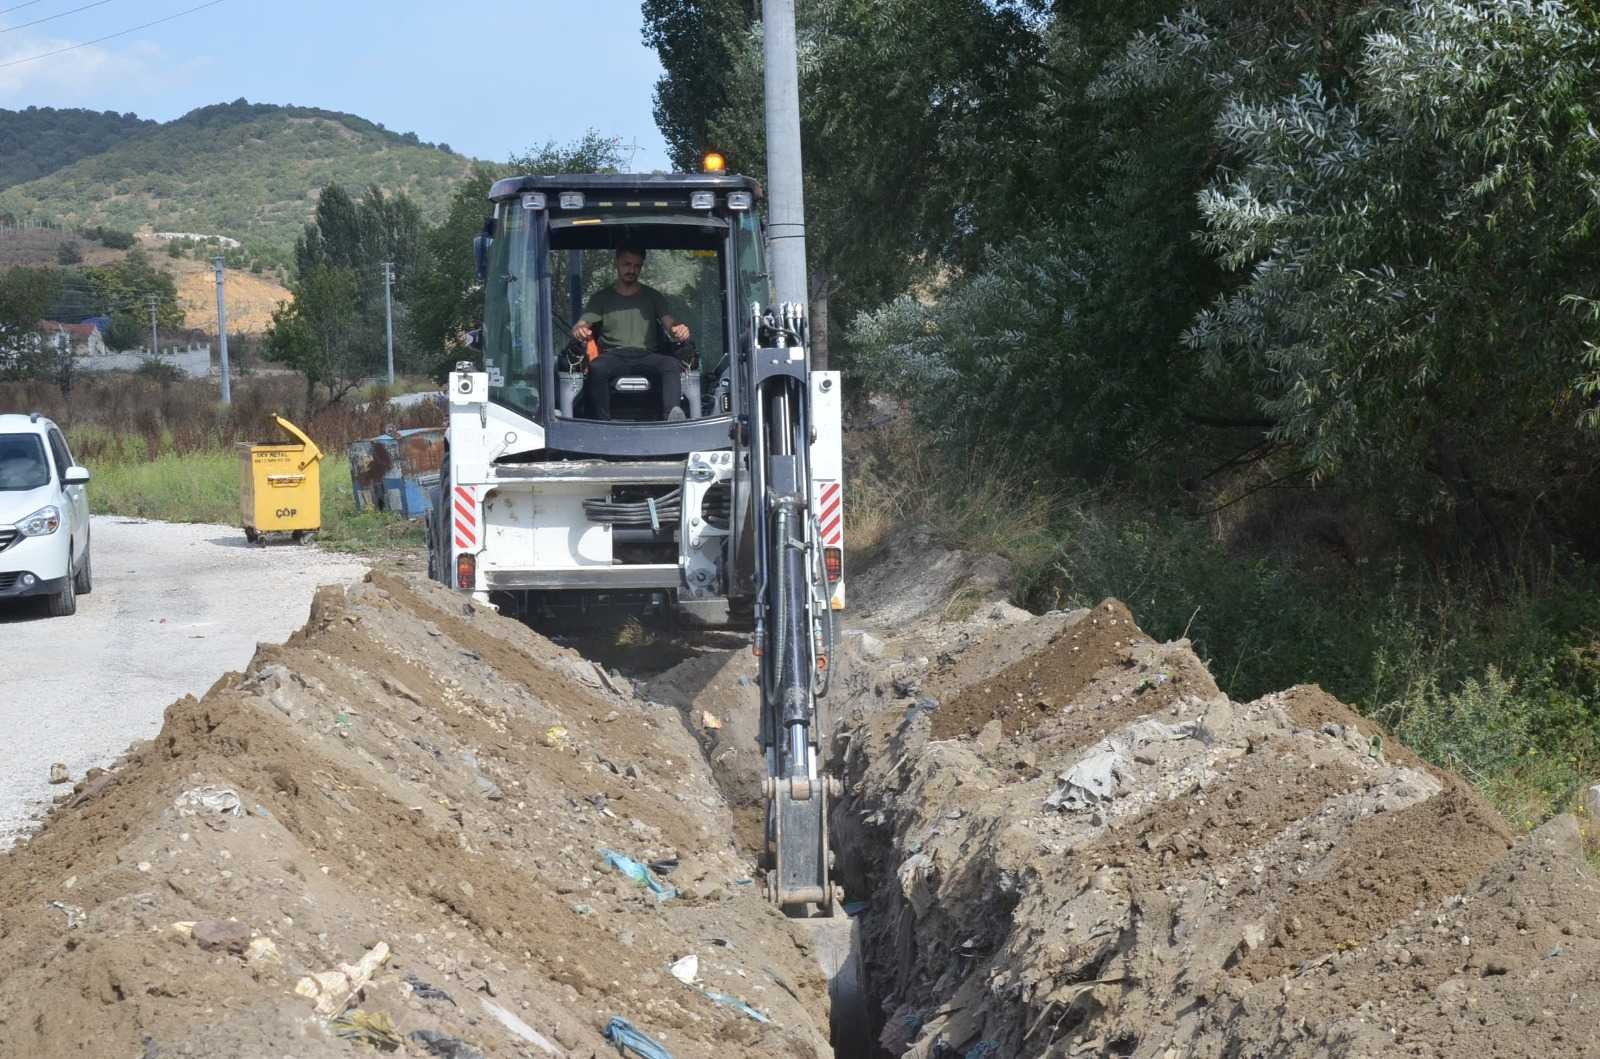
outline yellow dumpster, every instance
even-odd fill
[[[323,455],[314,442],[292,423],[280,416],[275,416],[276,423],[295,440],[285,442],[239,443],[242,462],[241,500],[242,524],[247,540],[255,544],[267,533],[292,533],[295,540],[305,542],[312,540],[321,523],[320,461]]]

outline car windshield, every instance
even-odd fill
[[[50,473],[43,444],[37,435],[29,433],[0,434],[0,490],[9,491],[31,490],[47,485],[50,480]]]

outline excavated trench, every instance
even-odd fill
[[[906,1056],[1365,1057],[1600,1056],[1600,1001],[1592,987],[1593,960],[1600,955],[1600,888],[1574,817],[1561,817],[1518,841],[1460,777],[1428,767],[1372,724],[1312,686],[1237,704],[1220,692],[1187,643],[1154,643],[1116,600],[1076,612],[1031,616],[1004,603],[1004,572],[909,534],[893,540],[879,564],[852,584],[856,602],[841,661],[835,752],[849,793],[834,815],[841,881],[866,905],[859,918],[876,1055]],[[948,621],[944,603],[958,595],[985,600],[968,619]]]
[[[1006,570],[905,533],[852,580],[853,605],[837,659],[831,751],[848,792],[831,817],[840,878],[857,913],[864,1005],[847,1019],[821,970],[828,941],[765,906],[753,879],[761,832],[752,659],[737,641],[628,642],[613,669],[419,579],[376,575],[348,592],[323,591],[303,632],[168,712],[162,733],[64,797],[35,837],[0,858],[0,1054],[32,1056],[407,1055],[592,1056],[648,1037],[676,1059],[691,1057],[1326,1057],[1599,1056],[1600,888],[1574,819],[1563,816],[1517,842],[1460,779],[1428,767],[1314,687],[1236,704],[1221,693],[1185,643],[1153,643],[1119,603],[1034,617],[1004,603]]]

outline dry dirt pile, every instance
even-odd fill
[[[226,676],[202,699],[174,703],[157,740],[137,745],[110,771],[93,777],[53,811],[42,830],[0,860],[0,1056],[304,1057],[385,1052],[417,1056],[587,1056],[616,1049],[601,1036],[618,1015],[677,1056],[828,1056],[825,986],[801,937],[763,901],[746,856],[731,843],[732,819],[678,710],[638,699],[624,681],[517,625],[425,583],[376,576],[348,592],[323,590],[306,628],[281,647],[262,647],[246,673]],[[661,867],[650,881],[677,894],[662,900],[602,850]]]
[[[948,623],[938,602],[971,587],[958,563],[929,552],[926,540],[894,542],[890,562],[854,582],[855,598],[869,601],[846,637],[840,753],[850,792],[834,818],[846,886],[869,902],[863,921],[882,1044],[889,1056],[1342,1057],[1600,1056],[1600,882],[1583,855],[1576,821],[1560,817],[1520,843],[1460,779],[1427,767],[1367,722],[1312,686],[1237,704],[1221,694],[1186,643],[1152,643],[1120,603],[1032,618],[990,601],[969,622]],[[993,598],[997,579],[982,572],[977,591]]]

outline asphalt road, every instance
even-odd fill
[[[0,604],[0,849],[9,847],[55,793],[71,789],[47,784],[51,763],[64,762],[75,781],[92,766],[109,766],[131,742],[157,735],[166,705],[186,694],[200,695],[225,672],[244,668],[259,641],[279,642],[304,623],[318,585],[353,582],[367,567],[352,557],[288,543],[262,548],[247,545],[239,528],[172,524],[95,516],[92,531],[94,592],[80,597],[74,617],[51,619],[31,604]]]

